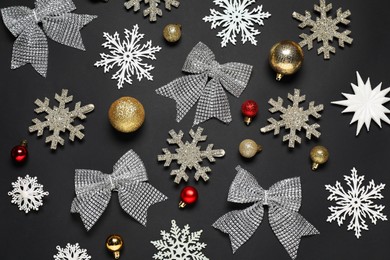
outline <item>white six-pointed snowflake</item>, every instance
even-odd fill
[[[148,8],[144,9],[143,14],[145,16],[149,16],[149,21],[153,22],[157,20],[157,15],[162,17],[162,10],[158,7],[160,2],[160,0],[129,0],[124,4],[127,9],[129,9],[133,8],[134,12],[136,12],[141,9],[140,8],[140,2],[145,2],[145,4],[148,4]],[[165,8],[170,11],[172,7],[173,6],[177,8],[180,4],[179,0],[164,0],[165,4]]]
[[[385,184],[375,185],[373,180],[370,181],[368,186],[363,186],[364,176],[358,176],[355,168],[353,167],[351,176],[345,175],[344,178],[349,189],[346,191],[337,180],[335,186],[325,185],[326,189],[331,193],[328,198],[329,201],[335,201],[337,206],[328,207],[332,213],[326,220],[330,222],[337,220],[338,225],[341,226],[345,220],[347,216],[352,217],[352,218],[348,226],[348,230],[354,230],[357,238],[361,237],[361,230],[369,230],[365,220],[365,219],[370,218],[372,223],[375,225],[378,219],[384,221],[388,218],[381,212],[385,207],[382,205],[378,205],[374,204],[373,200],[378,199],[382,199],[383,197],[380,192],[385,188]]]
[[[382,82],[376,87],[372,89],[369,77],[366,83],[364,83],[359,73],[356,72],[358,81],[357,85],[351,83],[351,86],[355,94],[351,94],[341,93],[347,100],[335,101],[330,103],[339,105],[346,106],[342,113],[354,112],[354,115],[350,123],[351,124],[358,121],[356,135],[358,135],[361,129],[364,124],[366,125],[367,131],[369,131],[371,121],[374,120],[381,128],[381,119],[388,124],[390,124],[390,120],[385,113],[390,113],[390,110],[386,108],[383,104],[387,103],[390,99],[386,96],[390,91],[390,87],[382,90],[381,89]]]
[[[249,40],[254,45],[258,44],[255,36],[260,34],[259,30],[255,29],[255,24],[262,26],[264,25],[264,19],[268,18],[272,15],[268,12],[262,12],[262,5],[256,7],[251,10],[248,9],[249,6],[256,2],[256,0],[214,0],[215,5],[219,6],[224,11],[222,12],[217,11],[214,9],[210,9],[211,15],[207,16],[202,19],[206,22],[211,22],[211,28],[214,29],[218,27],[223,27],[223,29],[216,35],[222,38],[221,46],[224,47],[230,42],[234,45],[236,44],[236,38],[237,34],[241,34],[241,39],[243,44]]]
[[[42,200],[44,196],[48,196],[49,192],[43,190],[43,186],[37,182],[37,177],[31,177],[28,175],[26,175],[25,178],[18,177],[16,182],[12,182],[13,191],[8,192],[8,195],[12,197],[11,203],[18,205],[20,211],[25,211],[27,214],[30,210],[34,210],[38,211],[40,206],[44,205],[43,204]]]
[[[143,62],[143,59],[148,59],[155,60],[156,58],[154,54],[162,49],[159,46],[153,47],[151,39],[141,46],[140,41],[144,38],[144,34],[138,33],[139,27],[136,23],[131,31],[125,29],[125,39],[122,43],[117,32],[112,36],[104,31],[103,35],[106,40],[102,45],[104,47],[110,50],[110,54],[102,53],[100,55],[102,59],[94,64],[97,67],[104,67],[104,72],[107,73],[115,66],[119,67],[119,69],[111,78],[118,81],[117,85],[119,89],[123,87],[124,82],[132,84],[131,76],[135,74],[140,82],[142,78],[145,78],[152,81],[153,77],[149,72],[155,68],[153,66]]]
[[[205,243],[198,242],[203,231],[202,230],[195,232],[190,232],[190,227],[187,223],[182,230],[178,227],[175,220],[171,220],[172,225],[171,229],[169,233],[163,230],[161,232],[162,240],[152,241],[150,242],[159,250],[157,254],[154,254],[153,259],[162,260],[182,260],[186,259],[191,260],[208,260],[208,258],[200,251],[207,246]]]
[[[58,252],[57,254],[53,256],[55,260],[88,260],[92,257],[88,255],[86,249],[82,249],[80,248],[78,243],[72,245],[68,243],[65,249],[58,246],[55,248],[59,251]]]

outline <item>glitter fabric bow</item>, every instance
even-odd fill
[[[218,219],[212,226],[218,229],[225,233],[229,234],[233,253],[252,236],[262,221],[264,210],[263,206],[268,205],[269,223],[276,236],[287,251],[292,259],[296,258],[301,237],[312,235],[319,234],[318,230],[299,214],[298,211],[301,205],[301,186],[299,177],[287,179],[278,182],[265,191],[257,182],[254,176],[237,165],[237,174],[229,189],[228,201],[236,203],[254,203],[253,205],[243,210],[237,210],[229,212]]]
[[[46,36],[62,44],[79,49],[85,50],[79,30],[95,18],[98,17],[93,15],[82,15],[69,13],[77,8],[71,0],[35,0],[35,9],[31,9],[27,7],[21,6],[10,7],[1,9],[1,12],[4,23],[11,33],[17,38],[14,42],[11,65],[12,70],[18,68],[28,63],[30,63],[38,73],[45,77],[46,75],[48,63],[48,45]],[[42,22],[42,28],[38,25]]]
[[[105,210],[110,200],[112,191],[117,191],[120,205],[130,216],[145,226],[147,221],[147,211],[150,206],[156,203],[166,200],[167,197],[151,185],[144,182],[148,180],[145,168],[143,163],[137,154],[132,149],[120,158],[114,166],[112,174],[105,174],[99,171],[82,169],[76,169],[75,176],[75,184],[76,198],[72,201],[71,213],[79,213],[86,229],[90,230]]]
[[[175,121],[180,122],[181,120],[196,102],[199,100],[193,125],[196,125],[213,117],[217,118],[227,124],[232,120],[227,96],[224,90],[224,88],[236,97],[239,97],[246,86],[249,80],[252,69],[252,65],[234,62],[227,63],[222,65],[217,62],[213,53],[205,44],[199,42],[192,50],[188,56],[182,69],[186,73],[194,74],[181,77],[156,90],[157,94],[176,100],[177,115]],[[212,78],[208,83],[208,78]]]

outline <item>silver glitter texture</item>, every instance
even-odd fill
[[[334,38],[338,38],[338,43],[340,47],[344,47],[344,42],[351,44],[353,40],[352,38],[348,36],[352,31],[346,30],[339,33],[339,23],[347,25],[351,22],[347,19],[352,13],[348,10],[343,13],[341,7],[337,11],[337,16],[334,20],[332,17],[328,17],[327,14],[332,8],[332,4],[326,4],[325,0],[320,0],[320,5],[314,5],[314,10],[320,13],[320,17],[317,17],[315,21],[311,19],[312,17],[309,11],[305,11],[305,16],[293,11],[292,17],[302,22],[299,25],[300,28],[311,27],[312,34],[310,35],[303,33],[299,37],[303,39],[299,44],[301,47],[308,46],[308,50],[313,49],[313,41],[317,39],[318,42],[322,41],[323,45],[317,51],[318,55],[319,54],[323,53],[325,59],[330,59],[330,53],[336,53],[335,47],[330,45]]]
[[[293,148],[295,147],[295,142],[301,143],[301,138],[297,135],[297,131],[301,131],[302,127],[306,132],[306,138],[311,139],[312,134],[319,139],[321,133],[316,129],[320,127],[320,125],[316,123],[309,125],[308,123],[310,115],[311,116],[317,119],[322,116],[317,112],[323,111],[324,107],[322,104],[315,106],[315,102],[313,101],[309,103],[309,106],[305,111],[303,107],[299,107],[299,104],[305,100],[305,95],[300,96],[300,89],[294,89],[294,95],[288,94],[288,99],[293,103],[291,107],[289,104],[287,108],[283,106],[283,99],[279,97],[277,101],[270,99],[268,103],[273,106],[268,110],[272,113],[279,112],[283,113],[280,116],[281,120],[278,121],[273,118],[269,118],[268,121],[270,124],[260,129],[261,132],[264,133],[274,130],[274,135],[279,134],[281,128],[283,127],[291,132],[283,136],[283,141],[289,141],[288,147]]]
[[[239,203],[253,203],[253,205],[241,210],[236,210],[229,212],[218,219],[213,225],[213,227],[220,230],[225,233],[229,234],[233,253],[251,237],[260,225],[262,221],[264,213],[264,206],[268,206],[268,217],[271,228],[292,259],[296,258],[301,237],[319,234],[319,231],[302,216],[298,212],[302,201],[300,177],[297,177],[283,180],[278,182],[271,186],[268,190],[264,190],[257,182],[254,176],[239,166],[236,166],[237,174],[230,187],[228,198],[228,202]]]
[[[133,150],[130,150],[120,158],[113,168],[113,173],[109,174],[105,174],[97,170],[79,169],[75,169],[75,187],[76,197],[73,201],[71,207],[71,213],[79,213],[86,229],[90,230],[105,210],[110,200],[112,191],[118,192],[118,196],[119,202],[124,211],[140,223],[145,226],[147,221],[147,211],[150,206],[161,201],[165,201],[167,197],[151,185],[145,182],[148,180],[146,170],[142,161],[139,157]]]
[[[206,182],[209,178],[206,172],[211,172],[211,169],[208,167],[203,167],[199,164],[203,159],[207,158],[211,162],[215,162],[215,157],[222,157],[225,155],[225,151],[223,149],[219,149],[213,150],[213,144],[209,144],[205,150],[201,150],[201,148],[198,143],[207,139],[207,135],[202,135],[203,129],[204,128],[198,127],[197,131],[195,132],[191,129],[189,133],[192,138],[192,142],[190,144],[187,140],[185,143],[182,140],[184,133],[180,130],[178,134],[173,130],[170,130],[169,133],[172,138],[166,140],[170,144],[175,144],[179,147],[175,149],[176,153],[172,153],[166,148],[162,149],[164,153],[163,155],[158,155],[158,161],[165,161],[164,166],[169,166],[173,160],[176,160],[180,167],[179,169],[171,171],[171,175],[175,176],[174,182],[179,184],[182,179],[187,182],[189,178],[185,170],[195,168],[196,172],[194,178],[198,181],[200,177]]]
[[[246,87],[252,71],[252,66],[242,63],[232,62],[224,64],[220,64],[216,61],[213,52],[203,43],[199,42],[192,50],[188,56],[182,70],[193,75],[184,76],[179,78],[156,90],[157,94],[176,100],[177,114],[176,121],[180,122],[190,109],[198,102],[193,126],[212,118],[216,118],[225,123],[229,123],[232,119],[228,99],[226,94],[224,88],[233,95],[238,98]]]
[[[37,131],[37,136],[41,136],[47,127],[53,134],[45,138],[46,143],[51,143],[51,149],[56,150],[58,144],[64,145],[64,139],[60,135],[61,132],[69,131],[69,138],[72,142],[76,136],[79,140],[83,139],[84,134],[80,131],[84,129],[84,126],[80,124],[75,126],[72,124],[75,118],[78,118],[82,120],[86,118],[86,114],[94,110],[94,104],[89,104],[81,107],[81,102],[77,102],[74,109],[71,112],[65,105],[73,100],[73,96],[68,96],[68,89],[62,89],[61,95],[55,94],[55,98],[59,103],[58,107],[54,106],[53,108],[49,108],[49,99],[45,97],[45,101],[38,99],[34,102],[38,107],[34,111],[38,114],[46,112],[45,121],[40,121],[37,117],[31,121],[35,124],[29,127],[29,132],[33,132]]]
[[[134,12],[137,12],[140,8],[140,2],[144,2],[144,3],[149,5],[148,8],[144,9],[143,11],[143,15],[145,16],[149,16],[149,21],[153,22],[157,20],[157,15],[162,17],[162,10],[158,7],[161,1],[159,0],[130,0],[124,3],[124,4],[127,9],[129,9],[133,8]],[[165,4],[165,8],[170,11],[172,7],[173,6],[177,8],[180,4],[179,0],[164,0]]]
[[[10,7],[1,9],[1,12],[4,23],[11,33],[17,38],[13,46],[11,68],[16,69],[28,63],[30,63],[38,73],[45,77],[47,72],[48,62],[48,48],[47,37],[61,44],[82,50],[85,50],[80,33],[80,29],[97,17],[93,15],[82,15],[70,13],[76,9],[72,0],[35,0],[35,9],[31,9],[27,7],[21,6]]]

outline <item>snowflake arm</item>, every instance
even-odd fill
[[[144,2],[145,4],[149,4],[147,8],[143,10],[143,15],[145,16],[149,16],[149,21],[153,22],[157,20],[157,15],[162,17],[162,10],[158,7],[161,1],[159,0],[128,0],[128,1],[123,4],[127,8],[125,9],[129,9],[133,8],[134,12],[136,12],[141,9],[140,8],[140,2]],[[179,0],[164,0],[165,4],[165,8],[170,11],[172,8],[172,6],[178,8],[180,4]]]
[[[80,248],[78,243],[72,245],[68,243],[66,247],[65,248],[61,248],[60,246],[55,247],[58,251],[58,253],[52,257],[56,260],[90,260],[91,258],[92,257],[87,254],[87,249],[82,249]]]

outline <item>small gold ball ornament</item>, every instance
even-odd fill
[[[179,24],[169,24],[165,26],[163,30],[163,36],[166,41],[173,43],[178,41],[181,37],[181,25]]]
[[[329,157],[329,153],[327,148],[323,146],[314,146],[310,152],[310,157],[313,163],[312,164],[312,169],[313,171],[317,169],[320,164],[323,164],[327,162]]]
[[[120,258],[120,251],[122,248],[124,244],[122,239],[121,236],[117,235],[111,235],[107,238],[106,243],[106,247],[109,251],[113,252],[115,260]]]
[[[239,146],[239,151],[242,157],[243,156],[245,158],[251,158],[257,154],[258,153],[262,151],[262,149],[261,145],[259,145],[254,141],[250,139],[246,139],[242,141]]]
[[[140,128],[144,122],[145,116],[145,111],[143,105],[136,99],[132,97],[126,96],[127,97],[122,97],[113,102],[110,106],[108,114],[109,120],[112,126],[117,130],[124,133],[128,133],[133,132]]]
[[[277,73],[276,80],[280,81],[284,75],[290,75],[296,72],[300,68],[302,64],[304,59],[304,55],[302,49],[298,43],[289,40],[285,40],[274,44],[270,51],[269,58],[269,63],[273,70]]]

